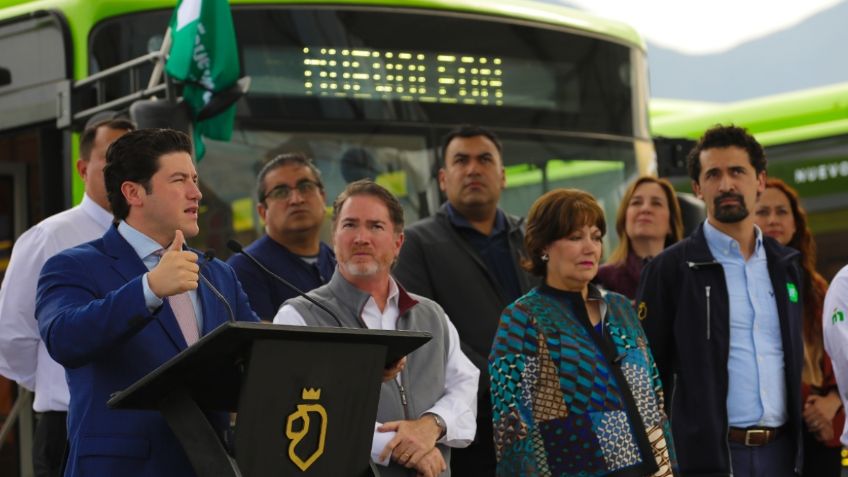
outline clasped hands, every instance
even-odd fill
[[[396,434],[386,446],[380,456],[380,461],[384,461],[390,454],[392,460],[410,469],[415,469],[418,477],[436,477],[447,469],[447,465],[440,451],[435,445],[442,432],[433,417],[426,414],[415,420],[407,420],[386,422],[376,430],[380,432],[396,432]]]
[[[834,436],[832,422],[841,404],[840,400],[837,393],[834,391],[823,396],[817,395],[810,395],[805,402],[803,412],[803,418],[809,429],[814,433],[817,440],[824,442],[831,440]]]

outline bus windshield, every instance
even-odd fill
[[[433,11],[352,7],[235,6],[233,12],[243,73],[252,77],[251,90],[238,104],[236,130],[230,143],[207,142],[207,155],[199,165],[207,213],[218,216],[215,225],[233,224],[229,234],[251,241],[261,231],[252,194],[256,174],[263,162],[280,153],[299,151],[313,157],[323,174],[329,201],[350,181],[365,177],[373,178],[396,194],[405,206],[408,223],[435,212],[441,201],[437,178],[440,137],[458,123],[478,123],[495,130],[503,141],[507,186],[500,204],[506,211],[523,216],[537,196],[554,187],[576,187],[590,191],[600,200],[612,222],[625,182],[638,173],[634,141],[647,141],[646,113],[640,109],[644,64],[643,52],[630,45],[550,26]],[[163,10],[130,14],[100,22],[89,37],[91,73],[158,49],[171,12]],[[131,84],[116,80],[106,86],[106,98],[130,93]]]
[[[569,32],[480,19],[444,15],[358,9],[264,8],[235,8],[233,13],[244,72],[253,79],[248,102],[251,118],[340,120],[357,119],[422,123],[455,122],[459,116],[469,121],[525,128],[545,128],[632,136],[634,111],[630,48],[624,45]],[[104,22],[91,33],[92,64],[102,69],[142,54],[160,45],[170,11],[133,14]]]

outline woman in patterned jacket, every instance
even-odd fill
[[[635,311],[625,296],[600,290],[590,283],[597,273],[606,227],[602,210],[591,194],[575,189],[557,189],[542,196],[530,207],[524,244],[531,258],[524,266],[534,274],[544,278],[544,283],[520,298],[504,310],[489,360],[498,476],[671,476],[676,466],[668,421],[663,410],[662,385]]]

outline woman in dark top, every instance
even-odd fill
[[[807,224],[806,213],[800,205],[797,192],[781,180],[772,178],[767,181],[765,190],[759,197],[754,211],[756,222],[764,234],[773,238],[782,244],[801,251],[801,265],[804,271],[803,296],[804,305],[803,316],[804,365],[802,372],[802,397],[804,401],[804,462],[803,477],[836,477],[841,475],[841,446],[839,441],[845,420],[831,362],[824,350],[821,316],[824,298],[827,290],[827,281],[815,270],[816,254],[815,243]]]
[[[641,271],[646,261],[658,254],[666,247],[680,240],[683,236],[683,228],[680,208],[672,186],[667,180],[648,176],[644,176],[635,180],[627,189],[620,204],[616,220],[616,230],[619,242],[606,264],[600,268],[596,282],[608,290],[623,294],[632,300],[638,287]]]

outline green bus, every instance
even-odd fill
[[[234,134],[230,142],[205,141],[206,155],[198,165],[202,190],[201,233],[191,244],[227,256],[226,242],[233,237],[246,244],[262,234],[253,190],[256,174],[266,160],[282,152],[302,151],[314,158],[324,177],[330,200],[350,181],[369,176],[390,188],[402,200],[409,223],[433,213],[443,200],[436,178],[440,137],[458,124],[476,123],[494,130],[503,140],[508,186],[500,202],[507,211],[524,216],[533,200],[551,187],[583,187],[598,197],[612,219],[626,183],[636,176],[656,171],[654,149],[648,129],[648,89],[645,44],[631,27],[551,4],[514,0],[230,0],[242,74],[251,77],[250,91],[238,100]],[[14,239],[35,223],[78,202],[83,192],[74,167],[81,123],[75,115],[92,108],[126,109],[125,99],[145,90],[177,0],[7,0],[0,2],[0,276]],[[6,455],[12,445],[0,449],[0,475],[27,475],[26,460]],[[126,65],[135,65],[125,74],[103,76]],[[10,392],[0,389],[0,415],[7,413],[2,398]],[[165,96],[167,92],[159,88],[146,96]],[[6,466],[21,464],[20,472]],[[84,94],[73,93],[86,85]]]
[[[558,6],[520,0],[230,0],[242,72],[252,78],[249,92],[238,100],[234,134],[230,142],[205,141],[206,155],[198,165],[202,189],[201,234],[191,244],[227,257],[226,243],[231,237],[248,244],[263,231],[255,211],[254,179],[264,161],[282,152],[302,151],[314,158],[325,179],[328,199],[335,197],[349,181],[369,176],[388,187],[402,200],[409,223],[433,213],[443,200],[437,182],[439,138],[458,124],[475,123],[494,130],[503,140],[508,186],[500,203],[507,211],[524,216],[532,201],[548,189],[565,186],[587,189],[600,199],[612,219],[626,183],[637,175],[656,172],[655,156],[648,126],[648,89],[645,44],[631,27]],[[74,169],[80,121],[68,121],[68,114],[92,107],[127,104],[120,101],[144,89],[177,0],[7,0],[0,4],[0,238],[6,259],[14,239],[33,224],[80,201],[82,188]],[[128,64],[135,65],[129,74],[99,79],[111,69]],[[91,88],[79,98],[71,92],[84,84]]]
[[[440,136],[460,123],[476,123],[492,129],[502,138],[509,185],[501,204],[506,210],[523,216],[536,196],[555,186],[581,187],[595,194],[613,217],[623,185],[634,176],[655,171],[654,152],[647,125],[647,69],[644,42],[630,27],[557,6],[521,1],[430,0],[304,1],[233,0],[231,4],[243,74],[252,77],[250,91],[238,102],[234,135],[230,142],[205,141],[207,153],[198,166],[204,196],[200,235],[193,244],[227,254],[224,245],[231,236],[247,243],[260,233],[253,194],[255,176],[263,161],[278,153],[297,150],[314,157],[327,182],[327,196],[333,198],[349,180],[365,175],[378,179],[402,199],[410,222],[434,212],[442,200],[436,179]],[[88,77],[159,49],[176,1],[172,0],[35,0],[0,9],[0,173],[8,166],[20,195],[4,213],[14,218],[2,239],[12,239],[27,226],[80,200],[82,186],[72,173],[77,135],[72,128],[57,128],[57,117],[67,113],[58,97]],[[145,63],[136,74],[99,82],[91,93],[101,105],[140,90],[153,66]]]
[[[685,147],[678,147],[678,154],[663,155],[668,142],[679,144],[695,140],[708,128],[717,123],[744,126],[764,145],[768,161],[768,175],[782,179],[797,190],[809,215],[809,224],[815,235],[818,247],[818,269],[829,280],[848,260],[848,249],[844,245],[848,237],[848,82],[824,87],[726,104],[699,104],[691,109],[684,104],[676,111],[672,111],[664,104],[652,105],[651,126],[653,134],[659,137],[657,144],[661,159],[660,171],[667,162],[678,162],[676,184],[682,190],[689,190],[688,179],[683,172],[682,156],[689,150]]]

